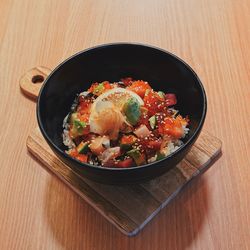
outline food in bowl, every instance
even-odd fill
[[[177,150],[183,143],[182,139],[188,134],[189,130],[188,125],[189,121],[188,117],[183,118],[173,106],[178,102],[174,93],[165,93],[153,90],[148,82],[141,80],[135,80],[128,77],[113,83],[106,81],[99,83],[93,83],[88,90],[80,93],[75,99],[70,112],[65,118],[63,122],[63,143],[67,148],[66,153],[81,162],[104,167],[119,168],[128,168],[142,165],[160,160]]]

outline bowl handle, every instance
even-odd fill
[[[44,82],[47,77],[51,72],[51,70],[50,69],[43,66],[39,66],[34,68],[33,68],[25,73],[20,79],[19,84],[22,91],[25,95],[35,100],[36,100],[39,94],[39,92]]]

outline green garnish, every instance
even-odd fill
[[[156,116],[155,115],[149,118],[149,123],[151,128],[154,129],[156,125]]]
[[[102,93],[105,88],[103,83],[99,83],[101,84],[97,84],[99,85],[94,88],[93,93],[95,95],[100,95],[98,94]]]

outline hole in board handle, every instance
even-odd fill
[[[32,83],[37,84],[38,83],[42,83],[44,80],[44,76],[40,75],[36,75],[32,77]]]

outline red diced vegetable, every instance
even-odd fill
[[[169,93],[165,95],[166,102],[167,106],[172,106],[176,104],[177,102],[176,95],[171,93]]]
[[[84,163],[86,163],[88,160],[88,156],[84,154],[80,154],[75,157],[75,158],[80,161]]]
[[[162,139],[158,139],[158,140],[149,141],[147,146],[148,148],[153,150],[156,151],[160,149],[161,148],[162,140]]]
[[[132,84],[133,82],[132,78],[130,77],[126,77],[128,78],[122,78],[121,81],[125,84],[123,85],[128,86]]]
[[[116,165],[118,168],[128,168],[133,166],[134,164],[133,160],[130,158],[128,158],[122,161],[118,161]]]

